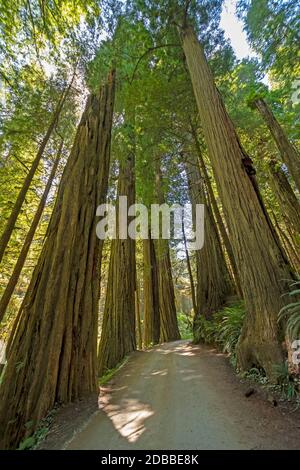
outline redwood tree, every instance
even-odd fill
[[[205,193],[204,180],[201,175],[197,160],[192,153],[187,156],[186,165],[186,171],[188,179],[190,198],[193,205],[200,204],[204,204],[205,208],[204,231],[204,244],[201,250],[196,250],[197,284],[197,312],[195,312],[195,322],[200,315],[209,318],[211,314],[221,309],[225,302],[226,298],[232,291],[230,283],[230,276],[226,264],[214,218]]]
[[[185,24],[181,30],[182,43],[198,107],[205,139],[228,226],[230,239],[238,269],[247,310],[247,314],[237,348],[238,366],[244,370],[256,365],[263,367],[270,378],[275,379],[276,373],[273,364],[282,364],[283,356],[277,319],[278,313],[284,302],[282,295],[286,288],[282,279],[292,279],[290,267],[284,258],[264,213],[260,201],[244,164],[247,155],[243,149],[217,89],[203,50],[191,25]]]
[[[130,131],[131,137],[131,148],[128,149],[125,159],[120,161],[120,170],[118,182],[117,202],[116,206],[117,218],[117,228],[116,232],[117,238],[112,240],[108,279],[105,304],[100,342],[98,352],[98,372],[100,376],[107,370],[113,368],[130,352],[136,349],[135,312],[136,264],[135,266],[135,240],[129,237],[125,238],[120,238],[119,226],[119,196],[127,196],[127,201],[128,207],[135,203],[135,159],[133,139],[134,139],[134,129]],[[130,223],[130,216],[128,220]]]
[[[78,127],[74,143],[62,177],[55,206],[43,248],[23,303],[21,317],[15,333],[8,362],[0,389],[0,448],[10,448],[16,446],[21,438],[35,430],[39,422],[56,402],[67,403],[97,390],[96,365],[100,261],[103,242],[96,238],[96,207],[105,201],[107,189],[115,82],[115,72],[111,72],[107,83],[101,87],[99,93],[88,98],[85,110]]]
[[[282,214],[286,221],[288,228],[290,228],[295,237],[296,238],[300,233],[300,204],[290,184],[286,175],[282,169],[280,163],[274,159],[269,161],[270,180],[270,184],[278,201]]]
[[[196,130],[191,122],[191,131],[193,138],[198,159],[199,164],[201,169],[201,173],[204,179],[208,194],[208,200],[213,212],[225,249],[227,253],[235,284],[238,295],[242,298],[243,297],[241,285],[239,278],[238,270],[233,251],[228,235],[225,225],[220,212],[212,186],[210,178],[205,164]]]
[[[151,233],[149,233],[149,238],[143,240],[144,286],[144,343],[146,347],[150,345],[159,343],[160,335],[160,319],[159,304],[158,281],[157,263],[154,242],[151,237]]]
[[[257,109],[267,125],[273,137],[280,152],[282,160],[286,165],[291,175],[294,180],[299,191],[300,191],[300,155],[293,144],[289,140],[286,134],[272,112],[272,111],[263,98],[258,98],[253,101],[253,104]]]
[[[169,241],[160,237],[158,240],[155,240],[155,248],[158,272],[158,287],[159,301],[160,323],[160,342],[166,342],[180,339],[180,334],[178,326],[175,300],[175,296],[171,264],[169,245]],[[162,185],[162,178],[159,160],[156,161],[156,170],[155,185],[157,196],[157,202],[162,205],[165,202],[164,193]]]

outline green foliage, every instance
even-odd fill
[[[191,317],[181,312],[179,312],[178,314],[177,312],[178,328],[179,326],[180,335],[182,339],[193,339],[192,322]]]
[[[36,443],[35,437],[31,436],[21,441],[21,442],[19,446],[18,450],[28,450],[34,447]]]
[[[279,384],[279,388],[284,397],[290,400],[295,398],[299,396],[300,390],[300,383],[299,378],[295,377],[290,374],[288,362],[283,363],[285,364],[279,365],[274,365],[274,368],[277,374]]]
[[[266,385],[268,384],[268,380],[263,370],[255,367],[253,367],[247,371],[240,373],[240,377],[252,380],[262,385]]]
[[[298,339],[300,336],[300,280],[298,280],[293,282],[290,286],[292,290],[286,295],[296,300],[290,303],[285,306],[280,310],[278,320],[281,322],[286,322],[286,332],[288,336],[291,340]]]
[[[35,432],[21,441],[17,450],[28,450],[36,448],[46,437],[50,429],[50,427],[53,421],[53,418],[56,412],[56,408],[52,409],[45,418],[41,420]],[[34,423],[33,421],[28,421],[25,425],[26,429],[29,431],[32,427]]]
[[[247,105],[252,109],[256,108],[255,107],[255,101],[259,100],[260,99],[264,99],[266,95],[266,88],[262,86],[259,86],[255,89],[251,90],[247,98]]]
[[[103,385],[110,381],[113,376],[126,364],[128,360],[128,356],[124,358],[115,368],[109,369],[99,378],[99,384],[102,385]]]
[[[194,338],[195,342],[204,342],[210,344],[214,344],[220,347],[223,351],[234,355],[236,346],[239,338],[245,314],[245,310],[243,302],[240,302],[225,308],[219,312],[213,314],[211,320],[206,320],[202,315],[197,319],[194,330]]]

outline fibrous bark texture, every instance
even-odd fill
[[[190,197],[193,207],[197,204],[202,204],[205,206],[204,233],[204,244],[202,249],[196,251],[197,283],[197,312],[195,312],[195,322],[200,315],[209,318],[213,313],[221,309],[225,302],[228,295],[232,292],[232,288],[230,284],[230,276],[226,264],[214,218],[206,197],[204,183],[197,161],[193,154],[189,154],[186,163],[186,170],[188,181]]]
[[[98,305],[99,297],[100,259],[103,242],[96,237],[96,207],[105,201],[107,191],[115,81],[115,73],[111,72],[108,83],[101,87],[98,95],[91,95],[88,99],[60,185],[56,202],[44,245],[23,303],[22,312],[14,337],[8,362],[0,389],[0,448],[8,448],[16,446],[21,438],[35,430],[39,421],[57,402],[66,403],[79,398],[88,393],[97,391],[96,368]]]
[[[127,354],[136,349],[136,342],[135,301],[135,283],[136,279],[135,252],[135,240],[129,237],[125,239],[120,239],[118,230],[119,220],[119,200],[117,200],[116,208],[117,210],[117,238],[112,240],[108,279],[106,297],[100,343],[98,353],[98,372],[100,376],[107,370],[115,367]],[[135,177],[134,173],[135,165],[135,156],[133,151],[129,151],[125,160],[120,162],[120,170],[118,184],[118,198],[121,196],[127,196],[127,203],[129,208],[135,201]]]
[[[210,178],[208,173],[206,167],[204,160],[195,128],[191,124],[191,129],[194,140],[196,150],[199,163],[201,170],[202,175],[204,179],[208,192],[208,200],[212,208],[219,231],[228,256],[229,261],[234,280],[235,285],[237,293],[241,299],[243,296],[241,285],[239,277],[237,265],[235,260],[233,251],[226,228],[221,215],[212,186]]]
[[[266,123],[273,137],[280,152],[282,160],[286,165],[291,175],[294,180],[299,191],[300,191],[300,156],[298,152],[294,146],[289,140],[283,129],[277,120],[269,107],[265,101],[261,97],[253,102],[255,106]]]
[[[149,238],[143,240],[144,268],[144,345],[147,347],[153,344],[159,343],[160,335],[160,321],[159,304],[158,281],[157,263],[156,258],[154,242],[151,238],[151,234],[149,232]]]
[[[278,201],[281,211],[285,220],[287,224],[291,229],[295,236],[298,236],[300,233],[300,204],[288,180],[286,175],[282,169],[279,163],[275,160],[271,160],[269,163],[270,177],[270,184]]]
[[[251,368],[254,364],[263,367],[270,378],[275,379],[276,373],[273,364],[281,364],[283,359],[280,335],[278,329],[278,313],[284,302],[282,294],[287,288],[282,279],[292,279],[290,267],[286,262],[271,229],[254,186],[245,168],[244,161],[247,156],[241,146],[235,130],[216,87],[203,50],[191,26],[186,26],[182,32],[182,42],[202,124],[203,131],[216,181],[226,218],[231,242],[245,300],[247,313],[237,349],[238,363],[241,369]]]
[[[178,326],[175,297],[170,255],[169,244],[168,240],[160,238],[155,241],[155,250],[157,263],[158,277],[159,308],[160,316],[160,342],[166,342],[180,339],[180,334]],[[155,184],[157,196],[157,202],[160,204],[164,204],[165,200],[162,185],[161,171],[158,159],[157,161],[156,172],[156,179]]]

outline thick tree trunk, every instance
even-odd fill
[[[208,149],[219,193],[227,221],[230,239],[238,269],[247,311],[246,317],[237,349],[237,354],[239,367],[244,370],[256,365],[263,367],[270,378],[275,379],[276,374],[273,365],[282,363],[283,356],[277,320],[279,311],[285,301],[281,294],[287,289],[282,280],[292,278],[290,267],[283,257],[266,217],[255,189],[245,166],[248,157],[242,148],[233,125],[228,115],[208,65],[202,48],[191,26],[187,26],[182,33],[183,47],[187,62],[199,111],[204,135]]]
[[[200,173],[197,160],[191,153],[186,162],[186,170],[188,181],[190,197],[193,207],[197,204],[205,204],[205,212],[204,245],[202,249],[196,251],[197,277],[197,310],[195,313],[195,323],[200,315],[209,318],[211,314],[221,309],[232,290],[230,282],[230,277],[222,250],[218,233],[210,206],[207,203],[204,186],[204,181]]]
[[[160,339],[160,320],[159,303],[158,280],[157,264],[156,259],[154,242],[151,238],[151,234],[149,232],[149,238],[143,240],[144,276],[144,345],[148,347],[153,344],[158,344]]]
[[[39,147],[38,151],[34,160],[27,174],[22,187],[20,191],[5,228],[0,240],[0,263],[1,263],[3,256],[9,242],[11,235],[13,231],[22,206],[24,202],[27,192],[30,186],[35,174],[46,147],[59,118],[61,112],[70,89],[72,82],[71,82],[68,88],[64,91],[58,103],[47,131]]]
[[[188,272],[190,280],[191,292],[192,302],[194,314],[195,316],[197,311],[197,306],[196,293],[194,280],[193,276],[191,263],[189,254],[187,241],[185,232],[184,221],[182,221],[182,228],[183,240],[186,258]]]
[[[136,289],[135,293],[136,313],[136,334],[138,342],[138,349],[142,351],[143,345],[143,339],[142,330],[141,315],[140,302],[140,298],[139,291],[140,293],[139,286],[139,280],[137,276],[136,277]]]
[[[272,212],[272,218],[274,222],[274,226],[277,231],[278,235],[285,250],[287,254],[288,253],[291,264],[296,272],[298,272],[300,267],[300,255],[299,250],[297,250],[283,229],[281,228],[279,223],[273,211]]]
[[[172,274],[169,245],[168,240],[160,238],[155,241],[155,250],[157,263],[158,277],[159,308],[160,316],[160,342],[166,342],[180,339],[180,334],[178,326],[173,279]],[[157,160],[156,171],[156,179],[155,184],[157,196],[157,200],[159,204],[165,203],[161,178],[161,172],[159,162]]]
[[[110,147],[115,81],[115,73],[111,72],[107,85],[101,87],[99,95],[90,96],[77,131],[73,147],[62,177],[55,206],[48,229],[45,243],[23,303],[23,310],[14,337],[8,362],[0,389],[0,448],[8,448],[16,446],[21,438],[35,430],[39,421],[57,403],[66,403],[84,396],[86,393],[97,392],[97,382],[96,367],[98,310],[100,277],[100,259],[103,242],[96,238],[96,207],[106,200],[110,154]],[[25,427],[29,420],[33,426]]]
[[[269,162],[270,178],[270,184],[278,201],[281,211],[286,222],[288,227],[290,227],[293,233],[295,239],[300,233],[300,204],[285,174],[276,160],[272,160]]]
[[[210,179],[206,167],[201,150],[199,142],[196,131],[191,124],[191,128],[194,139],[195,145],[200,166],[205,182],[208,192],[209,199],[223,242],[226,251],[228,256],[237,292],[241,299],[243,295],[236,262],[234,256],[233,250],[223,221],[220,212],[212,187]]]
[[[52,169],[43,194],[40,201],[39,205],[24,242],[20,253],[12,274],[7,285],[3,294],[0,301],[0,322],[3,320],[7,307],[10,301],[11,297],[18,282],[20,274],[23,268],[29,250],[37,228],[46,203],[48,195],[52,185],[57,169],[61,156],[62,149],[63,145],[63,141],[62,141],[55,161],[53,165]]]
[[[178,327],[176,308],[174,287],[172,273],[168,240],[158,239],[156,245],[156,251],[158,270],[158,284],[159,300],[160,322],[160,342],[167,342],[180,339],[180,333]]]
[[[293,145],[288,139],[284,131],[281,126],[276,119],[271,110],[265,101],[261,97],[253,102],[259,112],[266,123],[273,137],[280,152],[282,160],[286,165],[291,175],[294,180],[299,191],[300,191],[300,156],[296,149]]]
[[[114,368],[127,354],[136,349],[135,296],[135,279],[136,275],[135,256],[135,241],[129,237],[126,239],[120,239],[118,229],[119,221],[118,212],[120,196],[127,196],[128,207],[135,203],[135,157],[134,152],[130,149],[125,162],[120,162],[120,171],[118,185],[118,198],[116,206],[117,214],[117,238],[112,240],[110,261],[103,321],[98,353],[98,372],[101,377],[107,370]],[[129,216],[127,221],[131,222]]]

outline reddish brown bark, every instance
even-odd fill
[[[118,195],[116,207],[117,213],[117,238],[112,240],[110,262],[105,305],[103,317],[103,321],[98,353],[98,371],[99,375],[103,375],[106,371],[117,366],[127,354],[136,349],[135,292],[136,288],[135,241],[129,237],[125,239],[119,238],[118,224],[119,200],[119,196],[127,196],[127,201],[128,207],[135,203],[135,156],[133,150],[129,149],[125,162],[120,161],[120,170],[118,184]],[[130,217],[128,217],[128,223],[130,223]],[[134,144],[131,142],[133,148]]]
[[[146,347],[150,346],[152,344],[158,344],[160,337],[160,319],[159,304],[158,281],[157,262],[156,258],[154,242],[151,238],[151,234],[149,232],[149,238],[144,240],[143,241],[144,265],[144,343]]]
[[[205,194],[204,181],[200,172],[197,160],[192,153],[187,158],[186,165],[190,197],[193,207],[197,204],[202,204],[205,206],[204,233],[204,244],[202,249],[196,251],[197,279],[197,310],[195,313],[195,322],[200,315],[210,318],[211,314],[221,309],[224,304],[227,297],[232,291],[230,283],[230,279],[217,230],[211,209],[209,205]]]
[[[237,349],[238,364],[241,369],[251,368],[254,364],[263,367],[270,378],[276,380],[275,364],[282,364],[283,358],[281,343],[282,339],[278,326],[278,312],[285,302],[282,293],[287,290],[287,286],[282,280],[292,280],[291,269],[284,257],[264,212],[260,200],[243,162],[248,157],[243,149],[217,89],[203,50],[191,26],[186,25],[181,32],[183,47],[197,103],[203,131],[229,231],[229,236],[237,265],[247,311],[246,317]]]
[[[300,156],[298,152],[294,146],[289,140],[286,135],[283,129],[277,120],[269,107],[264,99],[260,98],[255,100],[253,104],[255,106],[266,123],[273,137],[280,152],[282,160],[286,165],[291,175],[294,180],[299,191],[300,191]]]
[[[10,448],[16,446],[21,439],[35,430],[39,422],[56,403],[66,403],[97,391],[96,361],[98,309],[100,277],[100,260],[103,243],[96,236],[96,207],[105,201],[107,189],[115,80],[115,73],[111,72],[108,83],[100,88],[99,94],[90,96],[78,128],[73,147],[64,171],[44,245],[24,301],[20,318],[14,337],[8,362],[0,389],[0,448]],[[25,427],[29,421],[31,426]]]

